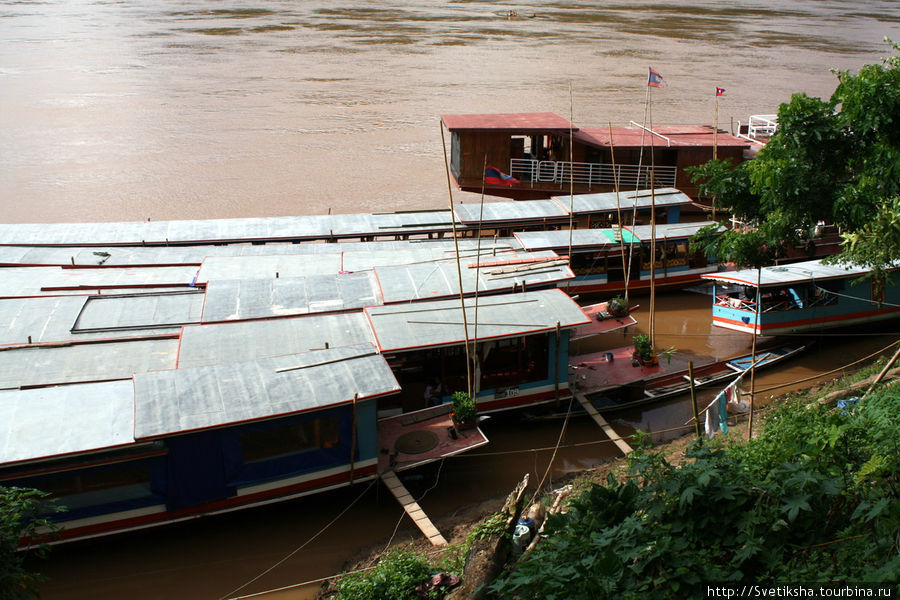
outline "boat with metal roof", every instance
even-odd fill
[[[643,126],[633,122],[626,126],[581,127],[555,113],[464,114],[442,115],[442,125],[450,134],[450,175],[461,190],[516,199],[546,198],[573,190],[575,194],[655,187],[676,187],[695,198],[700,190],[685,171],[687,167],[703,164],[713,158],[732,159],[735,165],[744,160],[744,152],[752,145],[749,141],[705,125]],[[484,160],[514,178],[513,183],[486,184],[484,180]]]
[[[704,275],[704,279],[715,281],[712,311],[713,326],[760,335],[800,333],[840,327],[861,326],[900,316],[900,287],[895,280],[898,267],[889,268],[886,273],[873,273],[867,268],[822,263],[821,259],[781,265]]]
[[[679,223],[650,226],[644,225],[618,228],[582,229],[571,231],[537,231],[516,233],[515,237],[524,249],[532,251],[549,250],[570,255],[570,265],[576,277],[572,280],[558,284],[572,293],[620,293],[627,287],[630,292],[650,289],[651,276],[657,289],[688,287],[702,282],[701,275],[718,272],[720,265],[714,258],[690,249],[690,239],[698,230],[717,223],[706,221],[694,223]],[[655,245],[656,261],[651,261],[651,245]]]

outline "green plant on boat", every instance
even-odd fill
[[[471,398],[469,394],[461,391],[457,391],[452,394],[452,411],[454,420],[458,423],[470,423],[474,424],[477,416],[477,409],[475,401]]]

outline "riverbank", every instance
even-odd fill
[[[373,567],[388,549],[409,551],[423,557],[433,564],[450,564],[455,559],[461,568],[463,559],[460,555],[473,531],[477,531],[488,518],[496,514],[503,506],[506,496],[499,496],[479,503],[468,505],[448,515],[444,515],[434,520],[450,543],[449,549],[436,549],[414,533],[401,543],[395,538],[359,550],[344,566],[345,572],[363,571]],[[876,364],[856,374],[829,383],[812,386],[799,396],[809,406],[818,403],[832,405],[841,398],[864,395],[879,379],[888,382],[900,378],[900,369],[889,370]],[[596,483],[603,484],[610,473],[623,474],[628,464],[623,455],[582,472],[573,474],[565,480],[554,484],[555,489],[571,484],[574,495]],[[665,458],[670,464],[677,465],[685,460],[685,449],[695,441],[694,431],[690,429],[679,438],[653,445],[652,450]],[[717,435],[712,443],[716,446],[739,444],[748,439],[748,414],[731,416],[729,435]],[[765,414],[769,411],[765,408],[754,415],[753,433],[756,438],[765,428]],[[334,581],[324,583],[317,598],[337,598]],[[779,404],[777,399],[771,406]]]

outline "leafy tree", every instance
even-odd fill
[[[574,600],[708,598],[707,585],[718,583],[747,584],[777,581],[834,583],[877,582],[896,585],[900,578],[900,444],[895,431],[900,422],[900,385],[895,384],[859,402],[855,408],[836,409],[812,403],[807,396],[785,404],[768,417],[764,433],[746,444],[716,448],[713,444],[691,446],[682,465],[669,464],[662,455],[641,449],[631,455],[629,476],[621,482],[610,476],[605,485],[595,485],[576,499],[565,514],[551,515],[544,527],[549,536],[491,588],[501,598]]]
[[[839,83],[829,101],[794,93],[790,102],[778,108],[778,130],[755,158],[733,168],[728,161],[713,161],[691,170],[692,181],[701,182],[700,191],[749,227],[732,230],[714,239],[707,230],[696,237],[697,245],[741,266],[759,266],[783,254],[786,248],[801,241],[821,221],[837,225],[845,231],[843,251],[837,260],[881,268],[892,261],[900,247],[900,213],[896,200],[900,194],[900,56],[887,57],[882,65],[866,65],[855,75],[847,71],[836,72]],[[886,38],[894,51],[900,51],[900,45]]]
[[[54,529],[48,519],[42,516],[48,512],[61,510],[47,500],[48,494],[34,489],[11,487],[0,487],[0,600],[16,600],[37,597],[37,584],[43,580],[40,575],[28,572],[23,565],[28,553],[19,549],[20,539],[35,540],[39,529],[44,528]],[[39,543],[31,552],[41,558],[48,552],[48,546]]]

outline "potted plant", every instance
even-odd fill
[[[457,429],[469,429],[476,427],[477,413],[476,403],[469,394],[461,391],[457,391],[452,394],[452,408],[451,417]]]
[[[609,301],[607,305],[607,312],[614,317],[623,317],[628,315],[628,307],[624,298],[620,296],[616,296]]]
[[[633,360],[645,366],[653,366],[658,365],[658,358],[651,345],[649,335],[645,334],[638,334],[633,337],[633,344],[634,348],[633,355]]]

